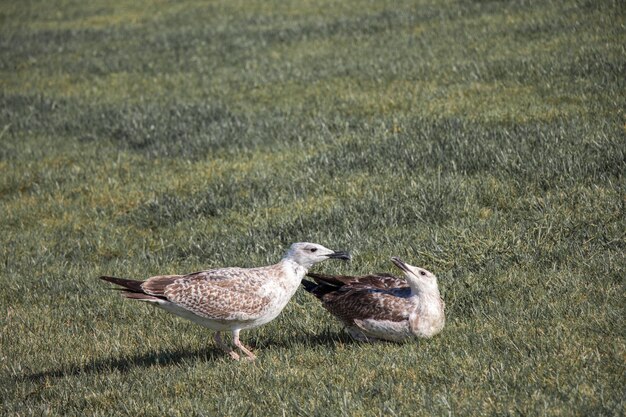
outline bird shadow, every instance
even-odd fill
[[[226,358],[230,360],[223,352],[216,347],[205,347],[198,349],[181,348],[173,350],[158,350],[135,355],[127,355],[119,357],[112,357],[94,360],[86,364],[76,365],[71,364],[55,369],[27,374],[15,377],[19,381],[42,382],[49,378],[58,378],[116,371],[124,373],[128,372],[135,368],[168,367],[188,361],[201,360],[212,362]],[[306,334],[297,340],[299,344],[310,347],[319,346],[325,346],[333,350],[339,344],[349,344],[355,342],[349,336],[331,331],[324,331],[318,334]],[[280,348],[291,348],[295,345],[287,340],[270,338],[262,340],[250,340],[253,348],[261,347],[266,348],[272,346]]]
[[[322,346],[330,351],[334,351],[339,346],[352,344],[357,342],[344,332],[338,332],[330,330],[323,330],[322,332],[314,334],[312,333],[306,332],[296,339],[290,338],[263,338],[263,344],[265,348],[270,347],[285,349],[293,348],[297,345],[299,347],[307,347],[312,348]]]
[[[18,380],[36,382],[44,381],[48,378],[57,378],[69,376],[75,376],[87,374],[94,374],[116,370],[123,373],[128,372],[134,368],[163,367],[172,366],[190,360],[196,360],[203,359],[209,361],[214,361],[224,357],[224,353],[217,348],[210,348],[190,349],[184,348],[173,350],[152,351],[141,354],[99,359],[83,365],[69,365],[56,369],[28,374],[17,377]]]

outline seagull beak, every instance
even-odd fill
[[[336,251],[326,256],[329,258],[334,259],[340,259],[348,261],[351,260],[351,257],[349,253],[345,251]]]
[[[399,258],[394,256],[395,257],[391,257],[391,261],[401,270],[404,272],[406,272],[411,273],[411,272],[406,265],[406,263]]]

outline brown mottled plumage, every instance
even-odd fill
[[[99,278],[120,286],[123,297],[149,302],[170,312],[216,331],[215,342],[235,360],[240,356],[222,341],[220,332],[227,330],[232,332],[234,344],[250,359],[255,359],[254,354],[238,340],[240,330],[256,327],[271,321],[281,312],[295,292],[306,272],[314,264],[330,258],[349,259],[349,255],[344,252],[337,252],[313,243],[295,243],[279,263],[265,267],[253,268],[225,268],[203,271],[185,275],[167,275],[151,277],[144,281],[140,281],[104,276]]]
[[[411,337],[430,337],[441,331],[445,323],[444,303],[439,294],[436,277],[431,273],[421,268],[414,267],[394,257],[392,262],[403,271],[406,279],[402,279],[389,274],[374,274],[357,277],[308,273],[315,282],[304,280],[302,283],[306,290],[317,297],[325,308],[345,325],[347,332],[358,340],[371,341],[380,339],[394,341],[403,341]]]

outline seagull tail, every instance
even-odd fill
[[[163,297],[155,296],[145,293],[141,286],[144,281],[140,281],[107,276],[101,276],[100,279],[110,282],[121,287],[113,289],[121,291],[121,295],[125,298],[151,302],[162,303],[164,299]]]
[[[344,285],[348,283],[354,279],[354,277],[339,275],[331,275],[308,272],[306,276],[313,278],[318,284],[323,285],[329,285],[335,287],[335,289]]]
[[[311,281],[305,279],[301,281],[301,283],[306,291],[310,293],[313,293],[318,285],[318,284],[315,283]]]
[[[337,287],[316,283],[305,279],[301,281],[301,283],[306,291],[312,294],[319,299],[322,300],[325,295],[338,289]]]
[[[117,289],[135,293],[144,293],[143,289],[142,289],[141,285],[143,281],[132,280],[128,279],[114,277],[108,276],[101,276],[98,278],[109,282],[124,288],[117,288]]]

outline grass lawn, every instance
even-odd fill
[[[626,415],[626,9],[620,0],[527,1],[437,0],[397,1],[54,1],[1,2],[0,16],[0,415],[150,416],[383,415],[484,415],[613,416]],[[260,357],[253,363],[232,361],[213,345],[211,332],[146,305],[121,299],[96,277],[106,274],[139,279],[162,273],[183,273],[223,266],[256,266],[277,262],[291,242],[310,241],[353,252],[352,263],[324,262],[314,270],[344,274],[395,271],[388,257],[396,255],[436,273],[447,308],[447,328],[433,339],[403,344],[363,344],[352,341],[312,296],[300,290],[277,320],[241,335]]]

